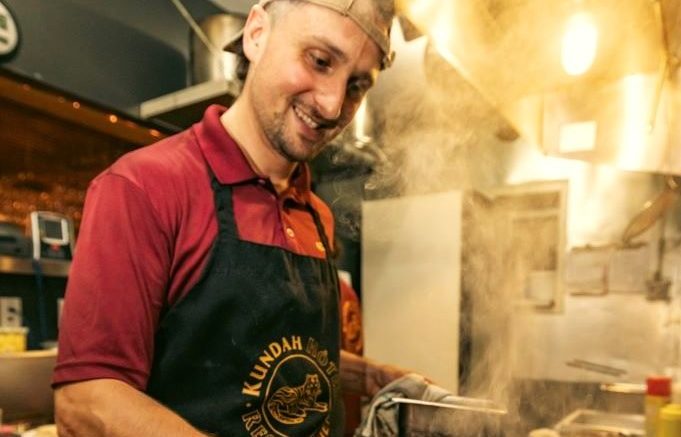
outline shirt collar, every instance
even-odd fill
[[[211,105],[206,109],[203,119],[192,127],[201,150],[208,164],[220,183],[226,185],[233,185],[261,179],[252,168],[238,145],[221,123],[220,118],[227,108],[217,105]],[[282,198],[290,198],[301,203],[308,203],[310,199],[311,183],[311,173],[308,165],[304,163],[299,165],[292,175],[289,188],[282,194]]]

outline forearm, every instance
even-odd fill
[[[367,394],[366,383],[366,376],[368,361],[363,357],[341,350],[340,359],[340,371],[341,387],[344,392],[366,395]]]
[[[101,379],[65,385],[55,391],[55,413],[59,437],[205,437],[206,435],[195,429],[179,416],[141,392],[123,382],[111,379]]]
[[[383,387],[394,380],[411,372],[410,371],[394,366],[376,362],[360,356],[355,355],[346,351],[341,351],[340,360],[340,371],[341,387],[344,392],[354,393],[369,396],[373,396]]]

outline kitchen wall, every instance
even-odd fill
[[[580,270],[584,251],[611,250],[615,260],[603,274],[613,283],[628,283],[629,287],[603,287],[588,293],[561,278],[562,297],[558,310],[543,310],[520,305],[499,275],[503,261],[496,252],[507,236],[490,229],[486,236],[462,254],[465,263],[478,255],[495,259],[500,264],[487,264],[480,277],[468,282],[469,293],[477,297],[478,305],[473,308],[473,365],[480,364],[481,368],[472,372],[469,388],[483,392],[514,377],[566,381],[627,381],[641,383],[646,375],[681,366],[678,350],[680,342],[678,304],[681,287],[679,237],[679,203],[667,214],[664,274],[671,282],[672,302],[646,299],[645,281],[652,275],[657,263],[657,241],[661,227],[657,225],[638,238],[641,248],[628,258],[615,249],[626,226],[648,200],[653,199],[664,187],[662,175],[620,171],[616,168],[545,156],[537,146],[509,134],[509,127],[490,104],[451,67],[430,56],[424,40],[405,42],[399,33],[394,36],[398,52],[395,67],[384,74],[373,94],[377,118],[382,120],[381,143],[391,162],[367,182],[365,196],[370,199],[395,196],[414,196],[445,191],[486,192],[508,185],[559,180],[567,182],[565,245],[559,252],[566,266],[587,277],[589,269]],[[428,226],[429,211],[423,211],[423,226]],[[575,365],[581,362],[596,364],[589,369]]]
[[[364,202],[362,208],[362,277],[365,338],[365,353],[373,358],[424,374],[455,394],[458,390],[459,361],[461,286],[460,282],[462,258],[461,244],[463,196],[461,192],[447,192],[424,195],[397,197]]]

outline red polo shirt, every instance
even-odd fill
[[[329,208],[310,191],[310,172],[306,165],[300,166],[293,176],[288,190],[278,196],[269,181],[258,177],[218,119],[226,108],[210,106],[201,121],[188,130],[126,155],[93,180],[88,189],[80,231],[66,292],[66,298],[60,326],[58,359],[53,384],[103,378],[120,379],[141,390],[145,389],[154,351],[154,337],[161,313],[186,295],[198,281],[208,260],[217,231],[213,194],[207,164],[222,184],[233,185],[234,215],[240,239],[259,244],[279,247],[297,254],[320,258],[326,257],[313,220],[304,205],[308,202],[320,215],[330,241],[333,241],[333,220]]]

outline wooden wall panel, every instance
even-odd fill
[[[78,228],[85,192],[89,181],[123,154],[137,147],[124,140],[70,122],[5,99],[0,94],[0,220],[7,220],[25,226],[28,215],[33,210],[48,210],[70,215]]]

